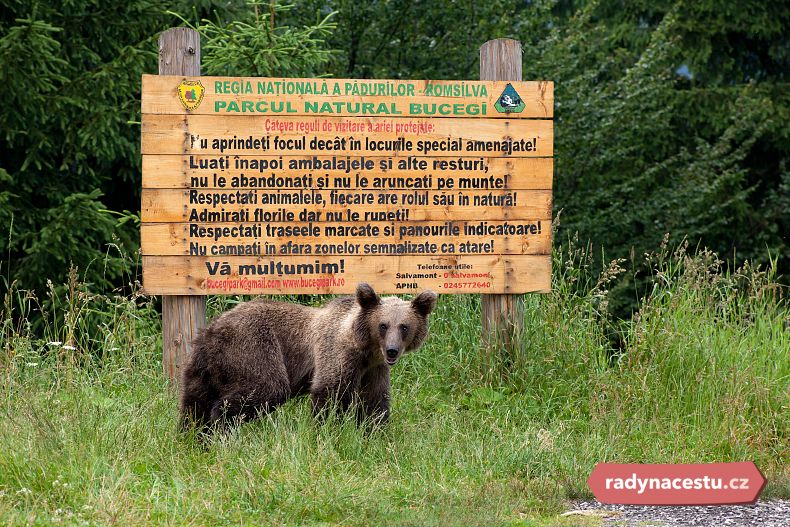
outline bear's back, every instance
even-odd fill
[[[263,299],[257,299],[239,305],[216,318],[208,327],[201,331],[195,342],[193,361],[197,368],[212,371],[222,371],[226,375],[235,372],[239,375],[265,375],[272,370],[273,363],[284,363],[285,369],[291,373],[289,383],[296,385],[312,372],[313,362],[309,339],[310,324],[318,309],[300,305]]]

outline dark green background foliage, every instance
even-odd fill
[[[555,215],[561,211],[559,242],[575,233],[606,251],[607,258],[631,258],[638,269],[644,252],[655,248],[666,233],[712,248],[731,261],[779,259],[779,270],[787,274],[790,207],[790,90],[790,5],[786,2],[716,0],[611,2],[413,1],[296,0],[289,10],[278,4],[206,3],[198,7],[153,1],[21,3],[3,0],[0,18],[0,99],[0,212],[3,273],[27,287],[41,288],[48,277],[60,283],[72,261],[87,280],[108,287],[115,284],[131,263],[107,244],[120,244],[133,254],[138,238],[134,218],[139,205],[139,79],[142,72],[156,72],[156,36],[163,28],[184,23],[193,23],[203,32],[204,73],[297,76],[328,74],[339,77],[477,79],[479,45],[491,38],[512,37],[524,43],[524,78],[554,80],[556,95]],[[626,282],[610,306],[619,314],[627,315],[642,287]]]
[[[140,164],[139,139],[140,73],[157,69],[156,37],[159,31],[180,21],[166,12],[168,2],[153,0],[124,2],[102,1],[35,2],[3,0],[0,4],[0,178],[0,222],[4,229],[0,245],[5,263],[1,273],[24,286],[41,290],[49,278],[56,283],[64,283],[70,262],[76,264],[85,278],[103,288],[116,284],[128,264],[110,244],[135,248],[137,235],[132,224],[124,227],[120,211],[139,210]]]
[[[251,19],[254,9],[240,2],[166,2],[162,0],[38,2],[1,1],[0,7],[0,199],[1,290],[17,279],[20,286],[43,291],[49,278],[56,284],[65,282],[70,264],[79,268],[81,278],[97,285],[99,290],[119,285],[126,271],[136,271],[140,186],[140,75],[157,72],[157,35],[164,29],[210,16],[220,20]],[[243,34],[243,21],[228,25],[208,25],[204,48],[207,67],[219,60],[211,47],[229,32]],[[299,52],[283,63],[285,73],[300,72]],[[257,38],[247,40],[251,46],[274,48],[271,39]],[[281,46],[292,42],[295,37],[278,35]],[[259,69],[259,73],[275,74],[277,68]],[[233,49],[226,45],[226,56]]]

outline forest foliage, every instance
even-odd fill
[[[642,254],[658,245],[665,234],[713,249],[736,264],[748,259],[761,264],[774,257],[779,273],[788,274],[787,233],[790,229],[790,9],[787,1],[769,2],[731,0],[603,2],[573,0],[461,2],[306,0],[282,2],[164,2],[160,0],[40,2],[0,1],[0,219],[1,289],[16,281],[18,286],[43,291],[48,279],[62,284],[72,264],[79,267],[81,278],[103,290],[118,286],[125,276],[136,276],[136,253],[139,242],[140,150],[140,75],[157,71],[156,38],[167,27],[188,24],[202,32],[203,74],[378,78],[475,79],[478,75],[478,47],[488,39],[508,37],[522,41],[524,78],[554,80],[556,95],[555,215],[561,216],[557,244],[575,234],[605,252],[607,259],[624,258],[638,271]],[[636,300],[635,283],[624,282],[613,294],[611,309],[626,316]]]

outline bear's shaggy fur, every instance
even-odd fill
[[[363,283],[358,286],[355,297],[340,297],[319,308],[261,299],[241,304],[217,318],[195,338],[192,355],[183,369],[180,408],[183,425],[207,430],[235,419],[246,420],[271,411],[292,397],[306,393],[311,394],[315,413],[320,415],[332,399],[344,410],[353,402],[357,402],[361,417],[382,423],[389,417],[390,389],[390,368],[404,353],[417,349],[423,342],[428,332],[428,316],[435,306],[437,295],[431,291],[424,292],[410,302],[394,297],[380,298],[369,285]]]

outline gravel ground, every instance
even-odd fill
[[[718,527],[722,526],[745,527],[790,527],[790,500],[778,500],[774,501],[759,501],[753,505],[701,506],[649,506],[627,505],[606,505],[593,501],[577,502],[564,516],[596,516],[604,518],[603,525],[607,527],[673,527],[677,526],[690,527]]]

